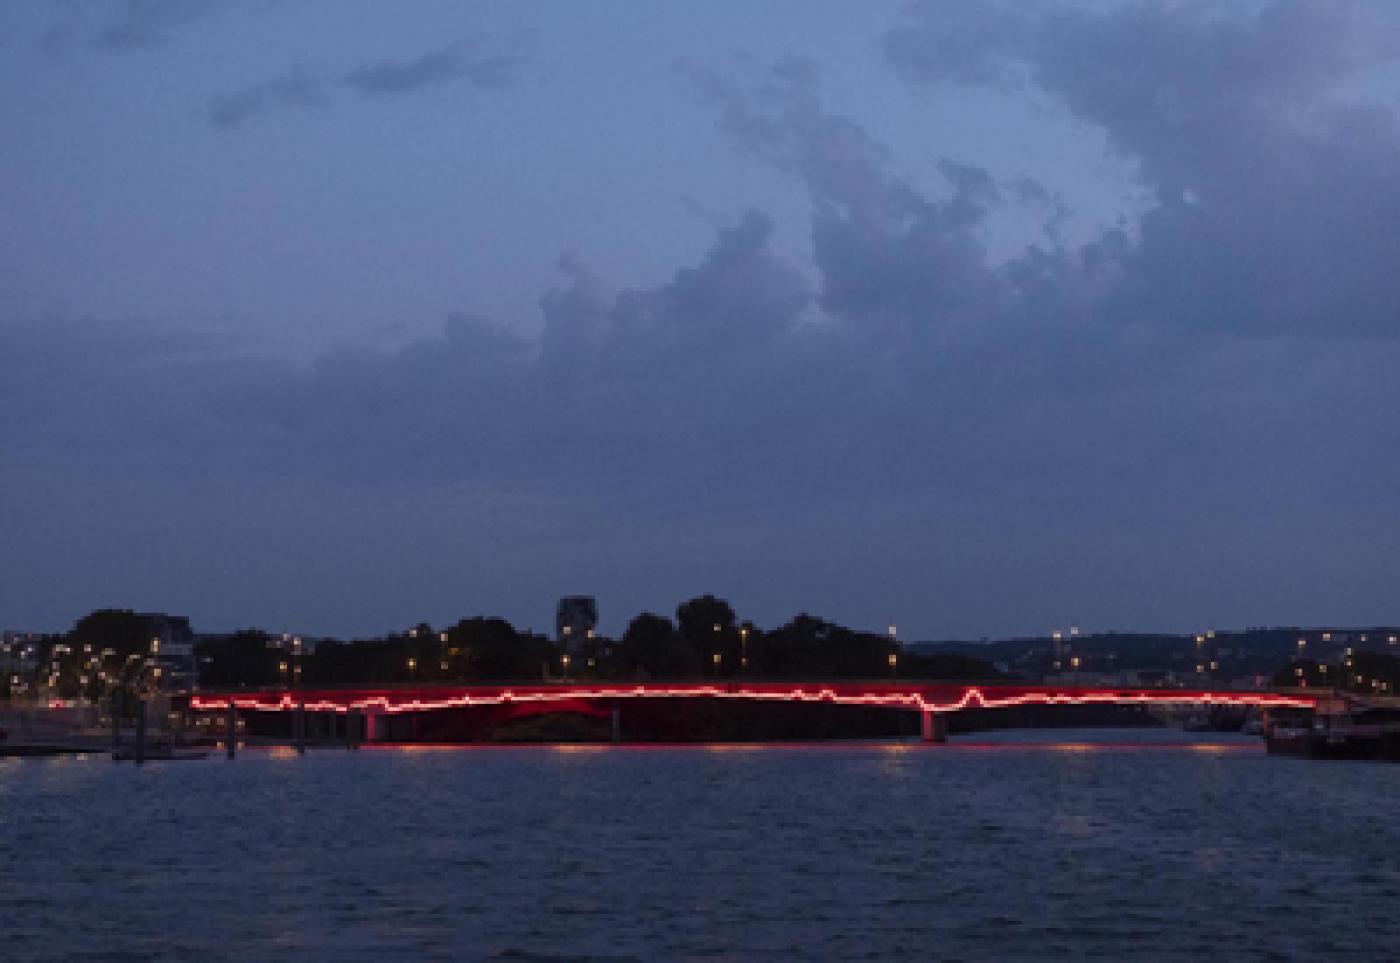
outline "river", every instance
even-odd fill
[[[245,752],[236,760],[117,765],[103,756],[0,760],[0,931],[5,959],[592,958],[1187,958],[1392,958],[1400,944],[1400,766],[1266,757],[1257,740],[1229,736],[1202,742],[1171,731],[994,732],[934,747],[911,743],[661,747],[399,748]]]

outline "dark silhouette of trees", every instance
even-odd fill
[[[740,625],[729,602],[704,594],[679,605],[676,622],[648,611],[633,617],[620,641],[598,636],[580,641],[568,652],[540,635],[519,631],[502,618],[473,617],[440,631],[422,623],[403,633],[352,642],[322,640],[302,657],[302,681],[306,686],[431,684],[514,681],[533,682],[553,678],[611,680],[724,679],[745,678],[870,679],[899,678],[994,679],[1000,674],[986,661],[960,654],[915,655],[899,652],[897,670],[888,662],[897,647],[886,635],[849,629],[805,613],[773,630],[760,630],[749,621]],[[202,685],[214,688],[277,685],[291,676],[280,668],[295,658],[264,633],[253,630],[204,639],[199,646]],[[107,631],[107,620],[122,626],[121,618],[105,615],[94,621]]]
[[[281,672],[279,666],[289,657],[270,645],[271,637],[261,630],[243,630],[230,635],[210,638],[201,641],[196,649],[201,684],[208,687],[272,686],[285,681],[287,675]]]
[[[716,677],[731,676],[738,667],[740,643],[734,610],[727,602],[707,593],[683,603],[677,608],[677,622],[680,636],[689,650],[690,662],[705,674]]]
[[[649,612],[645,612],[634,617],[620,641],[624,656],[623,663],[631,675],[643,678],[676,678],[694,674],[699,670],[699,663],[690,647],[686,645],[669,619]]]

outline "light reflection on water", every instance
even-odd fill
[[[1235,737],[1209,741],[1158,730],[987,733],[935,747],[915,743],[508,748],[248,751],[235,760],[120,766],[103,757],[0,761],[0,920],[6,958],[160,956],[229,959],[590,955],[641,959],[710,956],[886,957],[1281,956],[1390,955],[1400,936],[1400,827],[1392,816],[1400,766],[1314,763],[1264,756],[1257,740]]]

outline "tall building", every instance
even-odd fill
[[[597,601],[591,596],[565,596],[560,599],[556,611],[556,640],[568,650],[576,649],[582,642],[592,638],[598,622]]]
[[[159,682],[161,688],[182,690],[192,688],[197,680],[197,670],[194,651],[194,637],[188,618],[160,613],[136,613],[136,617],[142,621],[146,636],[150,638],[149,664],[160,669]]]

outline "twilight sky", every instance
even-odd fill
[[[1073,622],[1087,629],[1397,622],[1400,609],[1400,8],[1376,3],[1163,3],[505,2],[327,0],[10,0],[0,5],[0,628],[62,629],[91,608],[113,605],[187,613],[201,630],[245,626],[352,635],[485,613],[544,630],[559,594],[596,594],[606,630],[709,590],[764,625],[803,611],[916,639],[1035,633]]]

